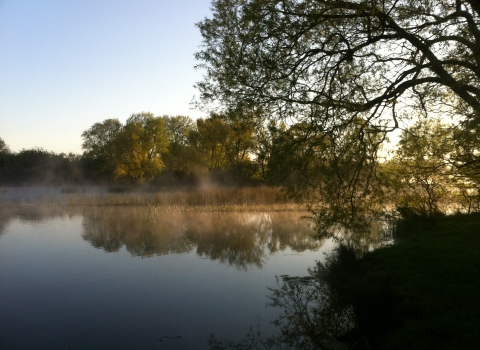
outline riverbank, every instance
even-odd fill
[[[357,342],[359,348],[366,348],[359,345],[367,339],[371,349],[476,349],[480,343],[480,304],[478,300],[480,289],[480,213],[468,215],[456,215],[438,218],[433,222],[418,220],[400,223],[397,229],[397,235],[402,238],[397,244],[368,253],[361,258],[355,272],[360,271],[361,278],[352,286],[357,323],[357,330],[350,340]]]

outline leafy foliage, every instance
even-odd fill
[[[161,154],[167,151],[168,144],[165,135],[165,128],[164,119],[152,116],[153,114],[144,112],[139,114],[133,114],[127,121],[116,141],[118,145],[116,150],[118,162],[116,165],[115,176],[121,178],[125,178],[140,181],[154,178],[164,166],[164,164],[161,158]]]
[[[80,158],[73,154],[56,154],[40,148],[22,150],[17,153],[10,152],[0,153],[0,184],[7,185],[61,185],[74,182],[79,182],[83,176],[83,169]]]
[[[10,150],[8,146],[2,138],[0,138],[0,154],[6,154],[10,153]]]
[[[100,123],[96,123],[87,130],[82,133],[84,156],[86,161],[90,166],[94,172],[111,176],[114,174],[117,161],[116,157],[118,154],[117,148],[118,144],[117,140],[119,135],[122,130],[122,125],[118,119],[108,119]]]
[[[203,101],[218,101],[228,107],[242,105],[269,106],[272,111],[282,116],[305,117],[313,114],[322,128],[327,129],[349,122],[353,116],[360,116],[383,129],[383,111],[389,111],[393,120],[397,119],[394,108],[404,104],[429,114],[428,108],[438,103],[448,106],[446,101],[438,101],[439,97],[460,99],[462,106],[472,113],[480,112],[479,93],[478,54],[479,31],[478,26],[479,7],[474,0],[447,1],[407,0],[342,1],[322,0],[217,0],[212,3],[213,16],[197,24],[204,39],[204,45],[196,56],[206,73],[205,79],[197,84]]]
[[[198,67],[205,70],[204,79],[196,84],[200,94],[197,106],[207,109],[234,110],[241,109],[262,110],[264,119],[282,121],[289,132],[279,132],[271,144],[270,172],[276,180],[283,176],[297,193],[318,192],[320,200],[312,209],[322,235],[342,227],[348,230],[364,230],[386,205],[383,191],[394,182],[378,175],[379,153],[390,132],[411,124],[412,117],[455,116],[456,152],[444,149],[452,143],[441,145],[444,158],[437,170],[446,170],[446,161],[457,172],[470,180],[478,174],[478,158],[477,127],[480,116],[480,8],[475,0],[408,0],[338,1],[330,0],[217,0],[212,3],[213,15],[197,24],[203,37],[203,46],[197,54]],[[438,155],[428,155],[428,148],[410,140],[401,146],[397,156],[407,158],[389,169],[397,171],[397,185],[410,183],[422,189],[420,195],[426,195],[428,204],[422,210],[429,215],[438,210],[436,203],[442,195],[439,181],[433,187],[432,176],[411,171],[423,156],[431,160]],[[418,205],[404,193],[405,205]],[[427,172],[433,168],[424,161],[420,167]],[[418,153],[416,160],[411,159],[413,150]],[[426,135],[420,141],[429,142]]]
[[[407,129],[400,135],[399,147],[394,158],[386,166],[391,175],[390,190],[400,211],[410,211],[420,216],[431,217],[447,209],[446,203],[453,203],[453,192],[458,186],[455,176],[455,170],[449,162],[450,157],[454,151],[452,136],[452,129],[446,125],[434,120],[419,121]]]

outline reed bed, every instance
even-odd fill
[[[154,193],[138,192],[118,193],[79,191],[65,191],[53,196],[47,196],[33,202],[47,205],[76,206],[147,206],[160,209],[164,211],[195,211],[200,212],[223,211],[298,211],[306,208],[286,198],[280,188],[274,187],[247,187],[245,188],[219,188],[188,190],[166,191]]]

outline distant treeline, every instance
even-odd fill
[[[84,169],[84,160],[80,155],[70,154],[56,154],[40,148],[26,149],[16,153],[3,150],[0,153],[0,185],[7,186],[34,185],[48,185],[79,184],[86,180]]]
[[[480,211],[480,158],[479,154],[480,126],[476,124],[467,131],[434,119],[421,120],[413,124],[401,133],[395,150],[380,156],[380,145],[384,140],[373,132],[367,137],[370,130],[365,121],[358,119],[341,133],[321,133],[315,123],[299,122],[288,125],[278,121],[267,122],[263,111],[257,110],[246,112],[237,110],[211,114],[208,118],[195,120],[185,116],[156,116],[145,112],[131,115],[124,124],[117,119],[109,119],[96,123],[82,133],[83,154],[57,154],[38,148],[12,153],[0,138],[0,185],[7,186],[36,185],[137,185],[142,184],[158,188],[174,186],[193,187],[208,181],[218,186],[246,186],[265,185],[284,186],[297,196],[307,196],[311,199],[333,200],[334,210],[328,209],[330,213],[338,213],[338,208],[348,208],[346,204],[355,201],[366,212],[392,206],[405,215],[413,213],[429,216],[461,209],[467,212]],[[366,187],[345,202],[338,195],[352,184],[351,178],[363,181]],[[319,218],[329,218],[326,211]]]
[[[117,119],[108,119],[95,124],[82,133],[82,154],[59,154],[40,148],[26,149],[13,153],[1,138],[0,141],[0,185],[7,186],[94,184],[102,185],[121,184],[129,185],[146,184],[162,186],[194,186],[206,179],[220,185],[253,185],[266,184],[277,185],[282,183],[282,177],[288,176],[288,171],[279,172],[279,163],[285,159],[286,150],[281,149],[280,141],[284,139],[285,125],[262,125],[255,122],[255,115],[236,117],[212,114],[209,118],[194,120],[185,116],[155,116],[150,113],[143,112],[138,114],[134,114],[123,124]]]

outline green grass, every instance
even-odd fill
[[[374,338],[381,337],[375,347],[385,349],[477,349],[480,345],[480,213],[471,215],[457,215],[438,218],[435,224],[427,225],[423,224],[404,226],[402,230],[417,230],[398,244],[366,254],[361,260],[363,274],[363,282],[356,301],[357,307],[364,331]],[[372,319],[377,309],[382,309],[387,312],[377,320]],[[380,333],[375,333],[375,327],[380,327],[390,325]]]

